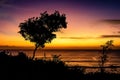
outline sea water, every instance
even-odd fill
[[[41,49],[43,50],[37,50],[36,53],[35,58],[38,59],[42,59],[51,60],[53,59],[53,55],[56,55],[60,57],[58,58],[62,61],[64,61],[66,65],[71,66],[81,66],[94,67],[92,68],[86,68],[86,72],[95,72],[99,70],[101,68],[93,68],[95,67],[99,67],[100,55],[101,57],[102,51],[100,50],[45,50]],[[107,53],[107,60],[105,64],[105,66],[120,66],[120,50],[114,50]],[[33,50],[29,49],[10,49],[12,50],[7,50],[13,55],[17,55],[19,51],[20,52],[24,52],[28,57],[32,57],[33,53]],[[118,68],[107,68],[108,70],[106,71],[116,72],[120,72],[120,67]]]
[[[52,56],[55,55],[60,55],[60,60],[64,61],[66,64],[71,65],[87,66],[98,66],[99,64],[99,62],[102,51],[98,50],[38,50],[37,49],[35,58],[39,58],[38,59],[46,57],[44,58],[48,59],[52,59]],[[112,50],[114,51],[109,51],[111,52],[107,53],[107,60],[106,65],[108,66],[112,65],[116,66],[120,66],[120,51],[118,50]],[[16,54],[21,51],[25,53],[26,53],[27,56],[32,57],[33,50],[29,50],[29,49],[27,50],[10,50],[12,54]]]

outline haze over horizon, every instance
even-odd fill
[[[113,40],[115,42],[113,43],[116,48],[120,48],[120,2],[119,0],[58,0],[60,1],[52,0],[6,0],[0,0],[0,46],[14,46],[19,47],[24,46],[22,47],[34,46],[34,43],[30,43],[29,41],[25,41],[23,37],[18,33],[19,29],[19,24],[25,20],[32,17],[37,17],[41,15],[39,14],[45,12],[43,11],[48,11],[48,13],[52,13],[56,10],[58,10],[61,14],[64,13],[66,14],[67,21],[68,25],[66,29],[62,29],[61,32],[57,32],[57,38],[53,40],[50,44],[46,44],[46,48],[76,48],[80,49],[89,48],[98,48],[107,41],[109,40]]]

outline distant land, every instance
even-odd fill
[[[101,47],[46,47],[42,49],[49,50],[101,50]],[[22,50],[20,49],[25,50],[23,49],[32,50],[34,49],[34,46],[0,46],[0,50],[13,49],[17,49],[17,50],[19,49]],[[120,47],[119,46],[115,46],[114,48],[113,46],[113,50],[120,50]]]

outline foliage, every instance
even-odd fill
[[[99,66],[101,67],[100,71],[103,72],[104,72],[104,69],[103,68],[105,64],[108,60],[108,52],[112,49],[113,45],[113,40],[111,40],[107,41],[104,45],[101,45],[102,49],[102,53],[100,57]]]
[[[45,12],[40,14],[41,15],[40,17],[36,17],[30,18],[27,20],[25,20],[25,22],[20,23],[19,27],[20,29],[19,33],[26,39],[24,40],[29,40],[30,42],[34,42],[35,44],[35,49],[33,53],[34,55],[35,54],[36,51],[38,47],[39,47],[43,48],[45,45],[45,43],[50,43],[55,37],[56,39],[56,34],[54,32],[60,31],[62,28],[67,28],[67,25],[66,18],[65,14],[60,14],[59,11],[56,11],[52,14],[48,14],[46,10]],[[34,56],[33,54],[33,58]]]
[[[61,59],[60,56],[62,55],[52,55],[52,58],[54,62],[58,62],[62,60]]]
[[[120,80],[120,74],[118,73],[104,73],[102,74],[98,72],[94,73],[89,73],[85,74],[84,67],[76,66],[72,67],[65,65],[63,61],[56,62],[52,60],[40,60],[42,59],[37,60],[33,60],[29,58],[24,54],[26,53],[20,52],[19,51],[18,55],[12,56],[13,55],[8,55],[6,51],[2,51],[1,53],[0,51],[0,80],[97,80],[95,79],[100,80]]]

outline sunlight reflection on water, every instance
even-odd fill
[[[62,61],[65,61],[65,63],[71,66],[93,66],[97,67],[96,66],[98,67],[98,59],[99,61],[98,57],[100,56],[101,52],[99,51],[91,51],[93,50],[89,51],[82,51],[78,50],[74,51],[76,50],[71,51],[67,50],[46,50],[46,51],[44,50],[40,51],[42,50],[38,50],[36,53],[36,58],[44,58],[44,54],[46,55],[47,59],[52,59],[52,56],[50,55],[61,55],[60,57]],[[107,61],[106,66],[114,65],[115,66],[120,66],[120,51],[112,51],[112,52],[108,54],[108,63]],[[32,55],[33,50],[8,50],[11,51],[12,54],[15,55],[19,52],[22,51],[27,54],[30,58]],[[92,69],[87,69],[87,72],[92,71]],[[97,69],[93,69],[94,72],[99,70]],[[108,70],[111,71],[111,70],[112,69]]]
[[[92,51],[87,51],[73,50],[74,51],[70,50],[72,51],[66,50],[45,50],[47,51],[43,50],[45,51],[41,50],[38,50],[36,53],[36,58],[43,58],[44,56],[44,52],[46,56],[49,60],[50,59],[52,58],[52,55],[61,55],[60,57],[62,61],[66,61],[66,63],[70,65],[74,65],[89,66],[97,66],[98,64],[98,58],[100,55],[101,54],[100,51],[94,51],[90,50]],[[108,54],[108,63],[107,61],[106,65],[120,65],[120,51],[112,51],[112,52]],[[17,52],[22,51],[25,52],[30,58],[32,55],[33,50],[12,50],[11,52],[14,54],[19,53]]]

